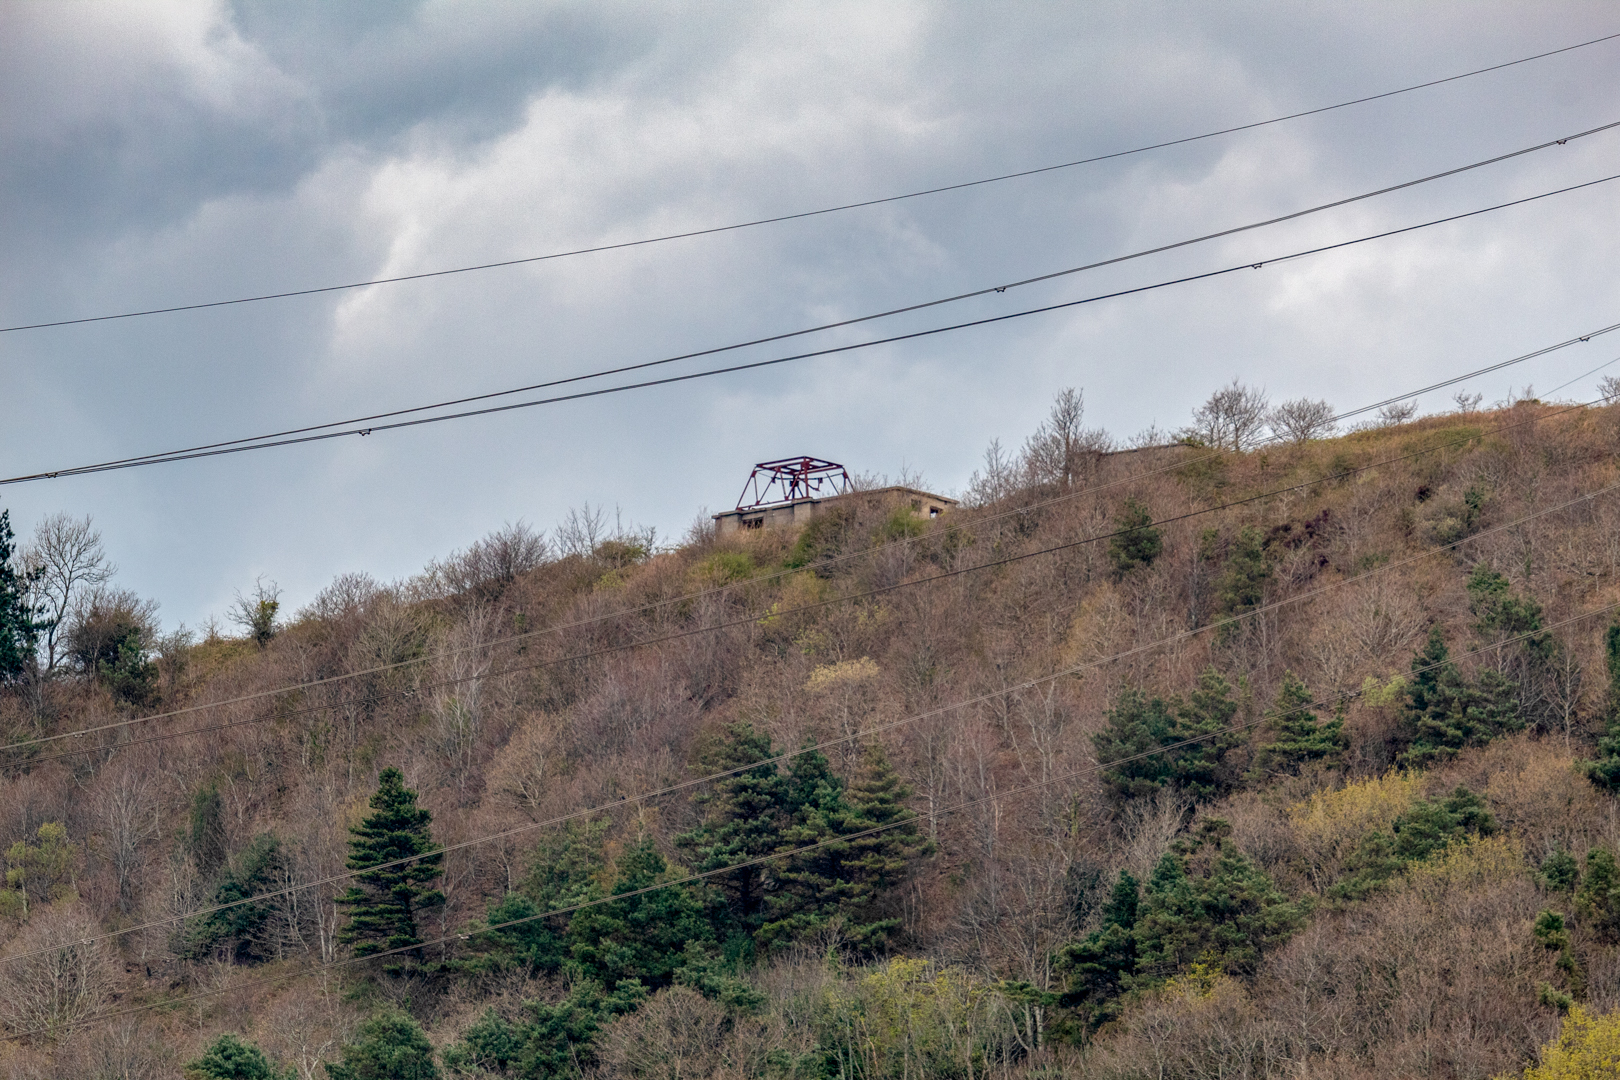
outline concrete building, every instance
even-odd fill
[[[808,496],[765,504],[753,504],[713,515],[718,534],[722,536],[744,530],[801,526],[831,506],[856,500],[868,500],[891,506],[908,505],[912,513],[920,518],[936,518],[958,505],[956,500],[910,487],[893,486],[862,491],[848,491],[836,494]]]

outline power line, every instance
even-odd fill
[[[0,486],[97,473],[323,441],[351,435],[366,436],[374,433],[585,399],[768,367],[799,360],[839,354],[1037,315],[1204,280],[1302,258],[1518,206],[1620,179],[1620,173],[1416,224],[1286,254],[1089,297],[892,336],[686,374],[508,404],[382,424],[368,422],[378,417],[396,416],[598,377],[603,372],[382,414],[253,437],[75,467],[19,475],[0,480]],[[840,323],[756,340],[753,344],[918,309],[1080,271],[1081,267],[1011,284]],[[627,371],[742,347],[733,345],[612,370]],[[330,431],[324,429],[363,422],[369,425]]]
[[[365,872],[372,872],[505,839],[688,790],[765,765],[780,764],[802,755],[824,750],[1014,694],[1060,679],[1189,640],[1225,623],[1212,623],[1030,680],[948,705],[880,724],[849,735],[828,740],[709,775],[688,780],[606,804],[449,845],[423,855],[408,857],[302,884],[134,926],[85,940],[111,940],[126,934],[167,925],[253,903],[258,903],[346,880]],[[1313,599],[1328,592],[1425,559],[1494,534],[1519,528],[1525,524],[1620,489],[1620,482],[1436,547],[1370,569],[1360,574],[1264,605],[1233,617],[1228,623],[1243,621]],[[1382,467],[1481,438],[1484,432],[1405,455],[1210,509],[1215,511],[1283,494],[1320,483],[1339,480],[1369,469]],[[1140,530],[1136,527],[908,583],[921,584],[1070,548]],[[268,714],[253,721],[238,721],[216,727],[139,740],[100,749],[117,749],[140,742],[216,731],[271,718]],[[1573,406],[1551,415],[1491,429],[1494,434],[1585,406]],[[0,967],[14,960],[50,951],[49,947],[0,959]],[[1182,520],[1210,511],[1199,511],[1153,522],[1154,526]],[[476,677],[486,678],[543,665],[530,664]],[[779,613],[786,615],[825,606],[831,601]],[[758,622],[757,615],[728,625]],[[719,628],[711,627],[676,636],[685,636]],[[468,681],[463,679],[447,680],[445,684]]]
[[[743,222],[541,255],[341,284],[111,314],[1,327],[0,333],[4,333],[136,318],[360,289],[374,286],[449,276],[619,250],[734,231],[908,200],[1053,172],[1197,142],[1334,111],[1417,91],[1563,54],[1620,37],[1619,32],[1502,63],[1334,104],[1166,141],[1067,162],[889,196]]]
[[[0,1041],[10,1041],[77,1027],[244,990],[256,986],[272,985],[312,974],[339,970],[369,961],[433,948],[521,925],[639,896],[661,889],[693,884],[721,875],[874,835],[923,820],[915,814],[864,830],[826,838],[815,843],[746,860],[688,876],[566,906],[411,945],[312,966],[296,972],[282,973],[245,981],[234,986],[198,992],[56,1026],[1,1036]],[[1264,715],[1146,751],[959,802],[934,812],[933,816],[944,816],[977,806],[1047,787],[1204,742],[1219,736],[1244,732],[1273,719]],[[1620,608],[1617,601],[1532,631],[1458,654],[1459,659],[1483,654]],[[1323,698],[1276,715],[1283,716],[1325,708],[1339,700],[1359,697],[1366,691],[1353,689],[1331,698]],[[1410,669],[1413,676],[1435,670],[1455,661],[1450,659]],[[83,938],[31,954],[93,943],[98,938]]]
[[[0,753],[86,736],[192,713],[294,693],[352,679],[396,670],[464,652],[512,645],[541,636],[584,627],[628,615],[639,614],[665,606],[721,594],[743,583],[734,583],[714,589],[706,590],[586,620],[530,631],[485,643],[448,650],[432,656],[382,665],[231,698],[123,720],[92,728],[40,737],[0,746]],[[981,569],[1004,565],[1025,559],[1119,536],[1137,530],[1133,528],[1101,534],[1078,541],[930,577],[819,602],[779,613],[783,615],[800,613],[836,604],[860,599]],[[1014,509],[942,530],[947,533],[979,527],[1098,491],[1128,484],[1170,471],[1186,468],[1200,460],[1220,455],[1216,452],[1168,464],[1162,467],[1063,495],[1028,506]],[[1473,435],[1311,481],[1161,520],[1152,525],[1165,524],[1257,501],[1413,458],[1428,453],[1473,441]],[[581,661],[599,655],[659,644],[755,622],[759,616],[750,616],[733,621],[684,631],[658,638],[597,649],[565,657],[522,665],[496,674]],[[81,749],[66,753],[35,756],[30,762],[101,752],[152,741],[227,729],[260,721],[250,719],[173,733],[147,740],[136,740]],[[1531,352],[1509,361],[1503,361],[1428,387],[1414,393],[1422,393],[1536,357],[1573,343],[1587,341],[1597,334],[1589,334],[1558,345]],[[1597,398],[1592,402],[1578,403],[1548,414],[1496,427],[1492,431],[1503,431],[1553,418],[1603,400]],[[815,564],[817,568],[823,568],[866,555],[891,545],[877,545],[872,548]],[[494,677],[490,672],[416,688],[408,693],[416,693],[477,678]],[[1411,395],[1402,396],[1339,414],[1335,421],[1357,415]],[[328,705],[313,706],[284,715],[295,715],[353,704],[352,700]],[[751,585],[768,582],[799,571],[793,570],[747,580]],[[929,538],[925,535],[906,539],[901,543],[908,545]],[[1267,442],[1274,441],[1279,437],[1273,436]]]

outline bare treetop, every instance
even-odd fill
[[[1326,401],[1301,398],[1285,402],[1274,409],[1269,418],[1269,425],[1275,435],[1289,441],[1299,443],[1331,436],[1335,428],[1333,407]]]
[[[1235,377],[1231,384],[1214,392],[1206,402],[1193,413],[1193,425],[1185,432],[1212,447],[1238,452],[1251,448],[1257,442],[1269,415],[1267,397],[1262,389],[1243,386]]]
[[[68,617],[83,596],[109,581],[116,572],[116,567],[107,559],[100,532],[94,528],[91,517],[75,518],[66,513],[55,513],[43,519],[36,527],[33,541],[22,553],[23,565],[41,572],[33,587],[32,603],[44,610],[48,623],[44,632],[45,674],[53,673],[63,656],[62,644]]]

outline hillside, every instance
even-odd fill
[[[1106,453],[1099,435],[1053,441],[1058,415],[1012,463],[993,458],[959,509],[932,522],[857,495],[803,529],[716,536],[700,524],[671,548],[582,512],[548,537],[514,525],[394,585],[345,576],[293,614],[266,588],[240,611],[244,636],[161,637],[141,599],[102,585],[61,628],[56,672],[22,671],[0,695],[0,842],[7,874],[0,907],[0,1071],[14,1077],[270,1076],[378,1076],[686,1076],[1491,1077],[1531,1066],[1568,1018],[1620,1016],[1620,739],[1605,743],[1620,695],[1619,409],[1525,403],[1233,453],[1188,444]],[[346,878],[352,833],[372,823],[364,866],[440,844],[448,851],[384,882]],[[364,1071],[389,1046],[428,1066],[416,1073]]]

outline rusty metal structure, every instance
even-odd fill
[[[824,498],[845,494],[852,490],[852,482],[844,466],[830,461],[804,456],[755,464],[736,507],[740,511],[809,498]]]

